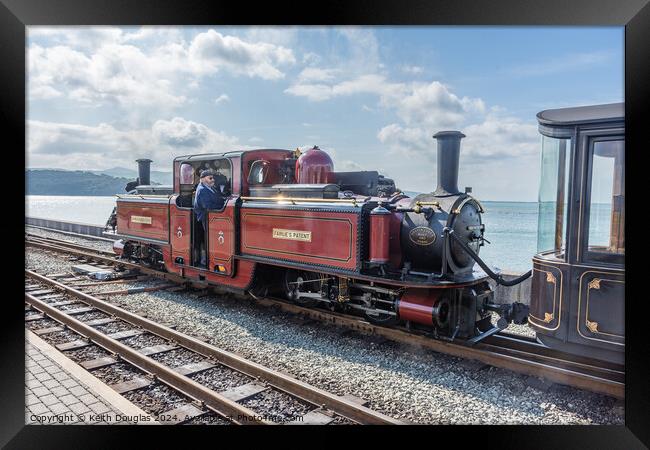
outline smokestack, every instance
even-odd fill
[[[138,163],[138,185],[150,185],[150,165],[153,160],[147,159],[139,159],[135,161]]]
[[[437,179],[438,185],[433,195],[440,196],[455,195],[460,194],[458,187],[458,173],[459,165],[460,143],[461,139],[467,136],[458,131],[441,131],[432,136],[437,140]]]

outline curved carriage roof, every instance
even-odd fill
[[[243,155],[245,153],[259,151],[279,151],[286,152],[291,150],[281,149],[251,149],[249,150],[243,150],[231,151],[219,153],[208,153],[189,155],[185,155],[174,158],[174,162],[179,161],[194,161],[207,160],[226,157],[235,157]]]
[[[624,111],[624,103],[615,103],[611,104],[595,105],[577,107],[545,110],[538,113],[537,117],[539,124],[550,126],[566,126],[577,125],[585,123],[595,124],[596,123],[609,122],[623,120],[625,116]]]

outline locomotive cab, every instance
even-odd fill
[[[182,216],[184,223],[188,217],[190,223],[186,225],[190,232],[186,239],[190,241],[191,253],[191,266],[198,266],[201,259],[207,259],[200,254],[209,248],[209,236],[197,221],[193,208],[194,199],[200,179],[201,170],[211,169],[216,172],[214,188],[219,190],[227,199],[232,190],[232,162],[227,158],[215,158],[210,159],[186,160],[180,164],[179,177],[179,194],[175,199],[176,206],[188,212]],[[179,262],[185,263],[185,257],[174,258]],[[225,208],[226,200],[222,209],[214,212],[219,213]],[[178,224],[176,233],[178,234]]]
[[[618,363],[623,363],[625,341],[624,318],[625,305],[624,234],[625,215],[624,168],[625,164],[624,103],[541,111],[537,116],[542,137],[538,232],[538,252],[533,259],[533,268],[529,322],[545,345],[575,354]]]

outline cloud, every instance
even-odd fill
[[[66,96],[71,99],[95,106],[107,102],[111,104],[125,107],[152,106],[171,108],[179,106],[186,101],[186,96],[175,94],[170,77],[174,76],[170,68],[165,69],[162,62],[143,54],[141,50],[134,46],[109,44],[90,56],[65,46],[57,46],[45,48],[35,45],[30,48],[28,56],[28,76],[30,100],[52,98],[53,94],[57,96]]]
[[[295,96],[304,97],[312,101],[323,101],[332,98],[332,87],[324,84],[296,84],[284,90],[284,92]]]
[[[535,120],[525,122],[518,118],[493,114],[489,114],[483,122],[467,126],[462,132],[468,137],[462,141],[461,151],[468,159],[473,159],[478,161],[486,159],[524,158],[537,158],[539,154],[540,142],[540,135]]]
[[[314,67],[308,67],[303,69],[298,76],[298,83],[307,83],[315,81],[330,81],[335,78],[336,74],[340,73],[340,69],[321,69]]]
[[[466,136],[461,142],[461,158],[465,164],[481,164],[489,160],[497,160],[511,158],[537,158],[539,150],[539,135],[536,124],[532,122],[524,122],[518,118],[493,114],[488,114],[481,122],[468,125],[459,128]],[[376,135],[380,142],[387,145],[392,153],[412,158],[416,155],[426,155],[430,161],[435,162],[437,157],[437,141],[431,136],[437,131],[426,127],[406,127],[393,123],[382,128]]]
[[[273,44],[284,47],[291,47],[295,45],[298,38],[298,31],[297,27],[266,27],[253,27],[246,30],[244,34],[245,39],[250,42],[264,42]]]
[[[229,95],[223,94],[216,98],[215,100],[215,104],[225,103],[230,101]]]
[[[429,132],[423,128],[406,128],[394,123],[383,127],[378,133],[377,137],[379,141],[387,145],[395,153],[400,153],[406,156],[411,156],[412,152],[417,151],[423,151],[427,152],[434,144]]]
[[[338,159],[334,161],[335,170],[339,172],[358,171],[362,171],[364,170],[363,166],[356,162],[351,160],[338,160]]]
[[[336,83],[324,83],[325,79],[321,78],[316,84],[309,79],[299,77],[296,83],[285,90],[286,93],[296,96],[302,96],[311,101],[322,101],[341,96],[349,96],[359,94],[375,94],[383,97],[399,95],[397,91],[403,90],[406,85],[395,83],[388,83],[382,75],[372,74],[364,74],[351,79],[340,81]],[[332,75],[335,71],[330,71],[326,74]],[[315,69],[310,69],[312,73],[317,73]],[[330,81],[333,77],[328,78]]]
[[[303,54],[302,61],[305,64],[319,64],[322,60],[321,56],[313,52],[307,52]]]
[[[449,91],[447,87],[438,81],[434,81],[428,84],[414,83],[411,88],[409,95],[402,99],[391,98],[389,102],[396,107],[398,116],[407,124],[422,124],[435,128],[459,126],[468,116],[474,113],[482,114],[485,110],[485,103],[480,99],[474,99],[466,97],[461,98]]]
[[[323,148],[319,146],[320,148],[328,154],[332,160],[334,164],[334,170],[338,172],[351,171],[360,171],[364,170],[363,166],[357,162],[346,158],[346,157],[339,155],[336,148],[330,147]],[[305,150],[313,147],[313,145],[307,145],[309,146],[304,146]],[[298,147],[303,151],[303,147]]]
[[[288,94],[305,97],[311,101],[325,101],[335,97],[339,97],[366,94],[377,95],[380,106],[390,110],[394,110],[398,116],[407,126],[424,125],[433,128],[440,128],[457,126],[465,121],[473,115],[483,115],[486,109],[483,99],[477,98],[460,97],[450,91],[447,86],[437,81],[426,83],[420,82],[402,83],[390,82],[383,75],[373,74],[366,74],[351,79],[329,84],[321,82],[317,83],[303,82],[304,78],[299,77],[296,83],[285,90]]]
[[[65,97],[89,106],[111,105],[130,110],[137,106],[168,112],[188,103],[187,90],[196,88],[200,79],[223,71],[238,76],[255,77],[267,80],[278,80],[286,75],[279,69],[296,63],[292,49],[264,42],[251,43],[234,36],[225,36],[213,30],[198,33],[188,44],[178,30],[166,28],[143,28],[132,30],[106,27],[74,29],[66,28],[30,28],[28,32],[31,44],[28,49],[28,82],[30,100],[48,99]]]
[[[96,27],[52,27],[30,26],[27,29],[27,37],[30,42],[34,40],[42,40],[83,50],[94,49],[106,44],[112,44],[119,43],[124,41],[124,33],[122,29],[113,27],[106,27],[102,26]]]
[[[190,147],[199,148],[203,146],[207,140],[210,130],[203,125],[177,117],[170,121],[160,120],[156,121],[152,128],[152,134],[158,142],[165,145],[174,146]]]
[[[104,123],[94,126],[75,124],[46,122],[30,120],[27,124],[28,144],[28,167],[61,167],[61,161],[65,161],[65,168],[82,169],[101,169],[115,166],[117,164],[129,166],[135,159],[145,157],[153,159],[159,167],[170,167],[173,158],[185,154],[227,151],[245,148],[238,143],[238,139],[213,130],[202,124],[178,117],[168,120],[158,120],[149,128],[121,130]]]
[[[345,66],[348,73],[370,73],[375,72],[382,67],[380,60],[379,43],[373,30],[365,27],[344,27],[338,31],[347,41],[347,46],[342,54],[344,58],[342,64]]]
[[[380,71],[383,67],[380,60],[379,43],[373,30],[367,28],[346,26],[335,30],[332,35],[328,38],[332,46],[326,58],[313,52],[306,52],[302,58],[302,62],[307,65],[298,75],[290,87],[286,89],[285,93],[301,97],[305,97],[311,101],[325,101],[337,96],[345,95],[348,90],[359,92],[364,91],[363,84],[367,82],[373,84],[381,77]],[[332,33],[324,29],[317,28],[309,31],[317,33]],[[369,85],[368,90],[374,92],[373,87]]]
[[[403,72],[408,74],[415,75],[423,73],[424,69],[423,68],[418,66],[405,65],[400,68]]]
[[[269,80],[275,80],[284,78],[285,74],[276,67],[295,63],[295,58],[291,49],[262,42],[250,43],[233,36],[225,36],[213,30],[196,35],[188,49],[190,65],[195,73],[202,74],[212,74],[224,69],[238,75],[244,75],[250,77],[258,77]]]

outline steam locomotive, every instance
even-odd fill
[[[126,187],[130,192],[119,196],[111,222],[117,254],[182,276],[190,280],[203,281],[227,291],[246,292],[254,296],[276,295],[305,306],[319,306],[365,316],[369,321],[382,324],[402,323],[411,328],[423,328],[443,339],[461,339],[474,343],[507,327],[508,323],[527,323],[528,307],[522,303],[496,304],[488,280],[490,276],[502,284],[515,284],[530,276],[530,272],[516,280],[507,281],[484,264],[478,255],[484,243],[483,205],[470,194],[471,187],[460,193],[457,184],[461,138],[466,137],[457,131],[442,131],[433,136],[437,141],[438,185],[435,191],[411,198],[396,188],[394,181],[374,171],[336,172],[329,154],[315,146],[303,153],[298,150],[263,149],[176,157],[173,162],[173,186],[156,186],[149,183],[149,160],[139,160],[139,180]],[[197,235],[204,231],[193,214],[192,203],[201,170],[214,169],[226,195],[223,209],[208,212],[208,229],[205,237],[208,266],[201,266]],[[492,310],[500,316],[496,326],[491,323]]]

